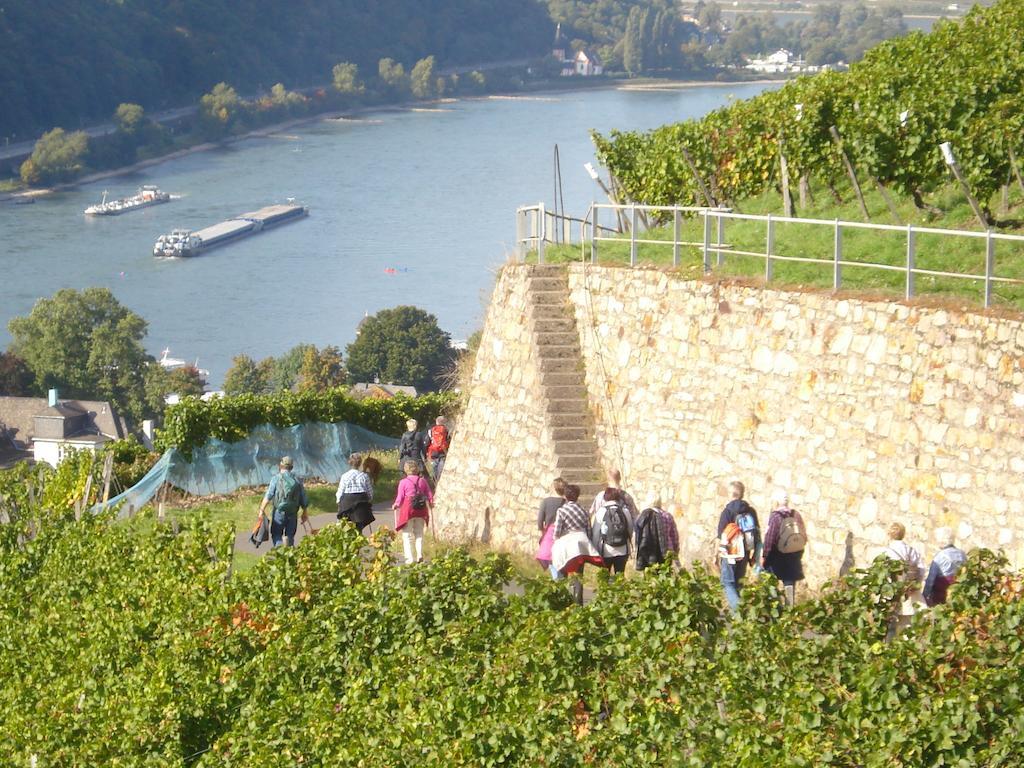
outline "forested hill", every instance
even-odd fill
[[[134,102],[152,110],[193,102],[216,83],[226,80],[245,93],[282,81],[289,89],[330,80],[331,67],[342,61],[355,62],[363,71],[376,73],[378,59],[388,56],[409,66],[422,56],[435,55],[441,66],[508,59],[543,53],[549,46],[553,30],[544,6],[532,0],[205,0],[5,0],[0,8],[0,139],[58,125],[75,128],[84,123],[107,119],[120,102]]]

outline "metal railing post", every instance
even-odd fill
[[[910,300],[915,294],[915,234],[913,226],[908,224],[907,229],[906,254],[906,275],[905,298]]]
[[[517,208],[515,218],[515,242],[513,252],[514,256],[517,261],[525,261],[525,251],[523,241],[523,222],[525,213],[522,208]]]
[[[538,264],[544,264],[544,250],[546,231],[546,215],[545,206],[542,201],[538,207],[538,236],[537,240],[538,246]]]
[[[724,218],[716,213],[717,233],[717,237],[716,242],[719,247],[716,250],[716,263],[719,268],[723,265],[723,256],[721,247],[724,242]]]
[[[771,214],[767,214],[767,221],[766,244],[766,253],[765,276],[766,282],[771,282],[773,271],[773,266],[771,258],[774,247],[774,221]]]
[[[838,219],[835,219],[834,239],[833,270],[833,288],[834,292],[840,291],[841,281],[842,241],[842,232],[841,225]]]
[[[631,205],[630,228],[630,265],[635,266],[637,262],[637,245],[636,232],[638,219],[637,214],[637,209],[635,203]]]
[[[984,294],[984,307],[988,309],[991,305],[992,291],[992,279],[994,271],[994,242],[992,236],[992,230],[988,229],[986,233],[986,258],[985,271]]]
[[[710,255],[711,221],[708,211],[704,210],[702,213],[704,218],[703,237],[703,263],[704,273],[707,274],[711,272]]]
[[[599,235],[599,209],[595,200],[591,207],[593,213],[591,227],[591,260],[592,264],[597,264],[597,239]]]
[[[674,206],[673,223],[673,266],[678,267],[680,263],[680,240],[681,218],[681,212],[678,206]]]

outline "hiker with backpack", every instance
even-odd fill
[[[433,480],[435,484],[439,481],[444,466],[445,458],[450,446],[450,435],[445,417],[438,416],[434,426],[427,432],[427,441],[426,458],[431,464]]]
[[[380,463],[370,457],[363,458],[359,453],[352,453],[348,461],[350,468],[340,478],[336,495],[338,519],[348,519],[360,533],[375,520],[372,510],[373,494],[373,478],[367,470],[371,467],[371,462],[379,469]]]
[[[930,566],[922,592],[923,598],[930,608],[946,602],[949,588],[956,580],[959,572],[966,561],[966,555],[963,551],[955,546],[951,529],[947,527],[941,527],[935,531],[935,535],[939,542],[945,545],[937,552]]]
[[[612,574],[623,574],[631,550],[630,541],[633,535],[633,518],[625,502],[623,492],[617,488],[607,487],[602,494],[602,504],[597,510],[591,522],[591,542]]]
[[[795,588],[796,582],[804,579],[802,559],[807,542],[806,528],[799,512],[790,507],[788,493],[780,489],[774,492],[772,498],[772,509],[765,535],[762,559],[762,567],[783,583],[786,604],[791,607],[795,602]]]
[[[756,510],[744,500],[745,487],[742,482],[735,480],[729,483],[730,499],[721,512],[717,532],[720,579],[730,611],[734,613],[738,610],[743,579],[748,565],[756,564],[758,552],[761,545],[761,535]]]
[[[425,438],[418,430],[418,422],[414,419],[410,419],[406,422],[407,430],[400,438],[399,449],[398,470],[402,471],[407,460],[411,460],[416,462],[422,469],[425,465],[424,448]]]
[[[589,515],[577,502],[580,494],[579,486],[570,484],[565,486],[565,503],[557,510],[554,526],[554,543],[552,547],[550,570],[552,577],[557,580],[572,574],[571,590],[576,604],[582,604],[583,590],[580,578],[585,564],[603,565],[602,559],[591,541]]]
[[[644,508],[640,513],[634,525],[635,545],[635,566],[638,571],[643,571],[647,566],[663,563],[672,554],[678,554],[679,548],[678,529],[674,518],[663,509],[660,494],[652,493],[646,497]]]
[[[271,505],[272,511],[270,526],[271,545],[275,548],[285,543],[289,547],[295,546],[295,537],[299,520],[298,511],[302,510],[301,519],[303,525],[309,526],[308,513],[308,498],[303,484],[293,473],[294,463],[290,456],[283,456],[279,464],[279,473],[273,477],[259,507],[258,513],[260,520],[265,517],[267,507]]]
[[[906,528],[900,523],[894,522],[888,527],[889,545],[878,557],[901,562],[903,570],[903,585],[904,591],[898,604],[894,606],[893,613],[889,620],[887,639],[893,638],[903,617],[913,616],[915,609],[915,603],[921,604],[920,586],[924,573],[923,557],[919,551],[905,542]]]
[[[619,490],[621,493],[623,502],[629,511],[632,520],[635,520],[638,515],[638,509],[632,496],[623,489],[621,485],[621,475],[620,471],[616,469],[612,469],[607,474],[607,487]],[[595,497],[589,509],[589,513],[592,519],[604,502],[604,491],[600,491]]]
[[[537,524],[540,535],[537,552],[535,558],[540,564],[543,569],[548,570],[551,563],[551,552],[554,541],[554,525],[558,509],[566,502],[564,496],[567,483],[559,476],[553,481],[552,488],[555,495],[548,497],[541,501],[538,511]]]
[[[406,475],[398,484],[395,501],[392,506],[395,512],[395,530],[402,532],[403,546],[406,565],[423,561],[423,538],[424,530],[429,521],[433,497],[429,483],[420,475],[421,467],[415,460],[407,459],[403,467]]]

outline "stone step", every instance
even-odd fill
[[[575,331],[561,332],[539,332],[535,333],[535,338],[536,342],[539,347],[548,347],[552,346],[559,347],[564,346],[579,349],[579,341],[578,336]]]
[[[567,274],[567,269],[565,265],[559,265],[533,265],[531,271],[531,276],[540,277],[560,277],[565,278]]]
[[[587,402],[577,398],[567,399],[549,399],[547,401],[547,412],[550,414],[564,415],[569,414],[577,414],[581,417],[589,416],[589,408]]]
[[[554,291],[568,291],[568,283],[565,277],[551,276],[531,276],[529,279],[529,289],[531,293]]]
[[[558,303],[540,304],[532,303],[528,304],[532,316],[535,322],[540,320],[549,319],[563,319],[569,317],[571,313],[563,301]]]
[[[533,323],[534,329],[537,333],[568,333],[577,336],[576,325],[575,320],[571,317],[557,316],[559,317],[541,318],[535,318]]]
[[[590,439],[591,431],[588,426],[582,426],[575,425],[569,426],[552,427],[552,439],[557,442],[564,441],[573,441],[586,440]]]
[[[590,429],[592,422],[590,413],[556,412],[549,410],[547,418],[549,423],[553,428],[572,427],[580,427]]]
[[[594,469],[595,459],[594,455],[587,455],[585,456],[558,456],[556,462],[556,469],[560,472],[565,469]]]
[[[577,370],[569,372],[553,372],[541,370],[541,382],[542,386],[547,387],[572,386],[585,387],[585,378],[584,374],[581,370]]]
[[[561,290],[542,290],[530,291],[529,296],[533,304],[539,306],[552,305],[556,305],[564,309],[568,302],[569,298],[568,289],[564,288]]]
[[[573,440],[555,440],[555,450],[556,456],[578,456],[585,455],[593,457],[597,455],[598,446],[596,440],[586,436],[585,438]]]
[[[544,364],[569,359],[574,362],[573,369],[579,370],[582,366],[581,355],[581,351],[578,345],[545,345],[543,346],[538,346],[538,355],[543,370]]]
[[[561,373],[582,373],[582,362],[577,355],[559,356],[550,355],[540,357],[538,364],[542,375]]]
[[[564,386],[544,386],[545,394],[548,399],[558,400],[577,399],[587,404],[587,391],[585,387],[580,385],[566,385]]]

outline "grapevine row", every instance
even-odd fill
[[[971,189],[983,205],[1021,169],[1018,158],[1024,157],[1024,67],[1024,5],[1014,0],[1003,0],[988,9],[977,6],[961,23],[939,22],[930,34],[918,32],[879,44],[847,73],[830,72],[798,78],[779,89],[718,109],[701,119],[668,125],[646,133],[613,131],[608,135],[593,135],[599,156],[632,199],[650,204],[703,204],[695,178],[681,152],[685,148],[720,203],[730,203],[760,194],[778,184],[780,150],[785,154],[793,180],[803,175],[835,188],[846,174],[831,128],[835,128],[863,183],[871,179],[918,201],[951,179],[938,145],[949,141]]]

